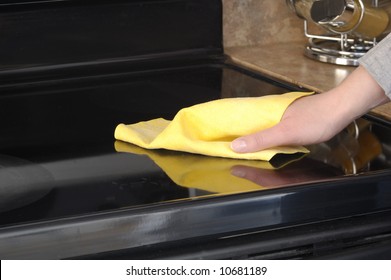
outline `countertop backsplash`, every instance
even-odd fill
[[[224,39],[224,47],[249,46],[279,42],[277,43],[285,43],[295,41],[306,41],[303,30],[303,21],[294,14],[287,6],[285,0],[223,0],[224,18],[223,16]]]

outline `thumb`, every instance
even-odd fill
[[[277,125],[270,128],[246,136],[240,137],[231,142],[231,149],[238,153],[247,153],[254,152],[266,149],[272,147],[279,146],[287,144],[287,141],[285,133],[282,130],[280,125]]]

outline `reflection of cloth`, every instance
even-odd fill
[[[281,95],[272,95],[260,97],[242,98],[231,98],[221,99],[197,105],[180,110],[172,121],[168,121],[161,118],[129,125],[119,124],[115,131],[115,138],[124,141],[149,149],[157,149],[161,148],[219,157],[265,160],[270,160],[275,154],[280,153],[290,154],[300,152],[308,152],[304,147],[281,147],[248,154],[240,154],[233,152],[230,148],[230,142],[238,137],[268,128],[278,123],[287,107],[296,99],[312,93],[304,92],[292,92]]]
[[[185,187],[194,188],[214,193],[234,193],[264,189],[263,187],[248,180],[231,175],[231,169],[235,166],[239,165],[261,169],[276,169],[290,162],[281,163],[277,168],[267,161],[257,161],[212,157],[208,157],[200,155],[179,153],[175,153],[167,151],[156,151],[148,150],[120,141],[115,141],[115,148],[117,152],[126,152],[134,154],[146,155],[150,158],[178,185]],[[298,158],[290,158],[290,161],[296,160]]]

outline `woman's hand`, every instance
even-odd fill
[[[369,110],[379,105],[389,101],[383,90],[364,68],[360,66],[343,82],[337,87],[327,92],[298,99],[289,106],[278,124],[268,129],[235,139],[231,144],[231,148],[236,152],[241,153],[253,152],[277,146],[292,145],[305,145],[319,143],[328,140],[340,131],[355,119],[364,114]]]

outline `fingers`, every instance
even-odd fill
[[[302,145],[318,143],[334,133],[334,130],[330,129],[330,124],[333,123],[328,107],[323,104],[330,104],[324,99],[329,97],[323,93],[322,95],[312,96],[301,98],[293,102],[286,110],[280,122],[272,127],[252,134],[235,139],[231,144],[232,150],[238,153],[247,153],[254,152],[278,146],[297,145]],[[334,101],[330,103],[335,104]]]

